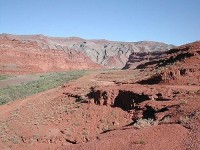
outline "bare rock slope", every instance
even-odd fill
[[[0,73],[13,74],[25,74],[29,73],[48,72],[60,71],[80,69],[97,69],[102,67],[98,64],[94,62],[83,52],[79,51],[75,49],[68,49],[66,46],[65,50],[53,47],[49,47],[52,45],[50,44],[45,46],[43,42],[32,41],[25,38],[24,40],[17,36],[14,37],[10,36],[0,36]]]
[[[59,70],[74,69],[78,69],[99,68],[100,66],[95,64],[99,64],[107,68],[120,68],[124,67],[130,55],[134,52],[140,53],[157,51],[162,52],[174,47],[173,45],[168,45],[163,43],[157,42],[148,41],[138,42],[119,42],[103,40],[87,40],[76,37],[65,38],[55,37],[49,37],[42,35],[20,35],[0,34],[0,47],[1,57],[0,68],[1,72],[30,72],[30,70],[36,70],[33,72],[55,71]],[[38,65],[42,67],[37,68]]]
[[[165,52],[160,59],[155,60],[150,62],[147,62],[137,66],[137,69],[141,69],[146,72],[153,72],[156,70],[160,70],[155,73],[149,77],[147,75],[147,79],[141,81],[140,83],[145,84],[154,84],[161,83],[165,84],[182,85],[200,85],[200,73],[199,75],[200,69],[200,42],[196,42],[188,44],[169,50],[171,51],[169,51]]]

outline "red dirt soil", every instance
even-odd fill
[[[200,149],[200,85],[199,78],[200,60],[199,58],[200,42],[196,42],[191,44],[179,47],[164,54],[161,59],[157,60],[141,65],[136,70],[110,71],[97,71],[88,75],[71,82],[61,87],[31,96],[25,99],[16,101],[0,106],[0,148],[3,149],[81,149],[97,149],[101,150],[114,149],[132,149],[147,150],[151,149],[156,150],[181,150],[185,149],[190,150],[196,150]]]

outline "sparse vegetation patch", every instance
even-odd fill
[[[88,71],[66,71],[68,72],[50,73],[46,74],[41,77],[37,80],[24,84],[23,84],[16,86],[11,86],[7,88],[0,89],[0,104],[4,104],[8,102],[13,101],[17,99],[23,98],[27,96],[48,90],[56,87],[66,83],[71,80],[77,79],[78,78],[84,75]]]

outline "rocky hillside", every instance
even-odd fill
[[[101,68],[103,67],[98,64],[97,64],[90,59],[84,52],[79,51],[75,49],[68,49],[66,46],[64,51],[64,49],[55,49],[52,47],[47,46],[49,45],[42,45],[42,43],[36,41],[24,40],[16,38],[13,38],[9,36],[0,36],[0,73],[7,74],[27,74],[31,73],[50,72],[70,70],[81,69],[96,69]]]
[[[137,69],[141,69],[145,72],[153,72],[157,70],[156,74],[154,74],[146,79],[140,82],[140,83],[145,84],[153,84],[162,83],[184,85],[200,85],[200,73],[199,75],[200,69],[200,42],[195,42],[193,43],[187,44],[170,50],[166,52],[160,56],[160,59],[154,60],[150,62],[147,62],[137,66]]]
[[[81,64],[86,62],[84,65],[78,65],[77,69],[92,67],[85,65],[88,64],[92,64],[96,63],[106,67],[107,68],[120,68],[124,67],[130,55],[134,52],[145,52],[164,51],[170,49],[175,46],[162,43],[149,41],[135,42],[119,42],[103,40],[87,40],[76,37],[63,38],[57,37],[49,37],[42,35],[20,35],[0,34],[0,47],[1,53],[3,53],[1,61],[1,70],[15,67],[15,66],[20,67],[19,63],[20,64],[31,64],[31,60],[26,58],[32,57],[32,51],[39,51],[37,56],[33,56],[34,61],[36,59],[43,64],[43,70],[52,70],[53,67],[62,68],[66,69],[71,67],[72,69],[76,68],[74,64],[75,60],[77,64],[80,60]],[[16,54],[15,57],[11,56],[13,52],[17,53],[18,51],[22,52],[28,57],[21,56],[23,54]],[[48,63],[44,63],[45,59],[49,58]],[[28,65],[29,68],[34,67],[34,65]],[[68,62],[72,62],[73,66],[68,64]],[[26,59],[26,61],[22,61],[21,59]],[[61,62],[59,59],[62,57]],[[7,62],[7,59],[11,61]],[[4,57],[5,61],[2,60]],[[87,59],[88,63],[85,61]],[[46,69],[50,67],[51,69]],[[65,67],[69,65],[70,67]],[[19,56],[17,59],[16,56]],[[74,56],[74,58],[70,57]],[[54,60],[54,62],[51,61]],[[54,65],[59,64],[60,65]]]
[[[124,69],[134,69],[138,66],[144,63],[154,61],[159,59],[163,56],[161,55],[164,54],[164,51],[157,51],[153,52],[134,52],[130,55],[128,60],[126,64],[123,68]]]

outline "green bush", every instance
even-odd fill
[[[41,92],[47,90],[57,87],[68,82],[68,81],[76,79],[82,76],[88,72],[86,71],[70,71],[66,72],[50,73],[49,73],[40,77],[38,80],[32,81],[28,83],[19,85],[17,86],[11,86],[6,88],[0,89],[0,105],[12,101],[23,98],[27,96]]]
[[[0,80],[4,80],[10,77],[7,75],[0,75]]]

